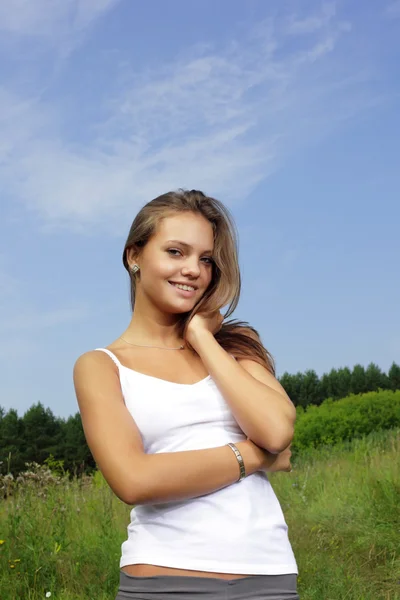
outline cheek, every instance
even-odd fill
[[[158,272],[160,277],[166,279],[170,279],[179,269],[178,262],[174,262],[174,260],[169,257],[162,257],[158,263]]]
[[[146,274],[146,288],[155,291],[156,294],[165,293],[167,290],[167,286],[170,287],[168,283],[169,280],[173,280],[179,278],[177,274],[179,270],[177,264],[168,257],[159,257],[158,260],[153,263],[150,269]]]

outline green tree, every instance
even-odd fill
[[[26,457],[23,452],[24,425],[15,409],[11,409],[5,414],[4,409],[1,409],[0,430],[0,460],[2,463],[0,466],[0,472],[4,474],[9,470],[11,473],[18,472],[24,469]]]
[[[24,441],[24,453],[28,461],[35,461],[42,465],[45,459],[51,454],[57,459],[63,459],[60,455],[60,451],[62,447],[62,434],[60,422],[56,420],[52,412],[49,408],[45,409],[43,405],[39,402],[31,407],[24,415],[23,420],[25,432]]]
[[[335,400],[339,399],[341,391],[340,388],[340,380],[339,375],[337,369],[333,368],[330,371],[327,376],[327,381],[328,397],[329,397]]]
[[[337,372],[337,392],[340,399],[345,397],[351,393],[351,379],[352,375],[350,370],[347,366],[343,368],[339,368]]]
[[[393,362],[389,370],[388,375],[389,380],[391,389],[394,390],[400,389],[400,366]]]
[[[298,405],[298,399],[296,396],[296,391],[294,377],[290,374],[286,372],[279,378],[279,381],[293,403],[294,405]]]
[[[322,399],[324,400],[330,397],[330,390],[331,390],[329,374],[325,373],[321,376],[320,381],[320,390]]]
[[[356,394],[365,393],[367,390],[365,370],[363,366],[357,363],[353,368],[351,376],[351,393]]]
[[[76,473],[89,472],[97,467],[86,441],[82,424],[80,413],[78,411],[74,416],[70,416],[62,425],[63,439],[63,444],[62,453],[64,460],[64,467],[72,473]]]
[[[318,376],[314,370],[307,370],[302,378],[301,382],[300,397],[299,405],[305,407],[311,404],[316,405],[320,404],[322,400],[321,393],[320,382]]]
[[[295,375],[292,375],[285,372],[279,380],[281,384],[284,388],[286,392],[295,406],[300,405],[301,393],[301,388],[302,384],[303,374],[299,372]]]
[[[385,389],[389,388],[389,382],[387,377],[376,364],[370,363],[365,371],[365,375],[366,391],[378,391],[378,389]]]

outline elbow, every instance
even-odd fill
[[[139,496],[136,482],[126,481],[124,485],[110,486],[117,497],[125,504],[129,506],[132,506],[138,503],[138,498]]]
[[[131,477],[126,477],[123,485],[118,486],[118,489],[114,489],[114,491],[120,500],[127,505],[132,506],[144,503],[144,495],[143,491],[145,487],[142,482],[143,478],[136,472],[135,476]]]
[[[129,482],[129,486],[125,486],[124,495],[122,501],[131,506],[145,504],[149,502],[148,493],[149,491],[147,487],[143,485],[141,481],[137,478],[135,478]]]
[[[131,506],[148,504],[152,502],[154,493],[152,483],[154,480],[152,473],[152,462],[147,454],[144,453],[136,457],[136,458],[134,467],[129,470],[130,475],[127,479],[126,485],[124,487],[124,502]]]
[[[132,496],[128,494],[124,493],[120,493],[122,494],[116,494],[121,501],[125,504],[129,506],[133,506],[137,504],[136,499]]]
[[[130,479],[128,484],[124,486],[124,494],[121,500],[125,503],[131,506],[149,504],[154,502],[155,496],[154,486],[151,485],[152,479],[149,474],[150,473],[143,468],[136,469],[136,475]]]
[[[283,431],[275,432],[272,436],[270,432],[264,438],[264,443],[260,446],[272,454],[278,454],[287,448],[288,448],[292,441],[294,436],[294,425],[290,426],[287,426]]]
[[[278,454],[284,451],[290,445],[291,441],[292,440],[281,443],[271,444],[266,445],[265,449],[271,453],[272,454]]]
[[[134,484],[133,486],[126,489],[121,492],[121,494],[117,494],[121,501],[130,506],[134,506],[143,503],[142,499],[142,495],[139,488]]]

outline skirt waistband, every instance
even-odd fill
[[[255,575],[232,579],[223,579],[215,577],[182,576],[170,575],[143,577],[132,576],[120,570],[120,584],[116,600],[193,600],[193,596],[203,600],[299,600],[297,593],[297,574],[271,575]]]

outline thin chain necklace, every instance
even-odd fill
[[[180,345],[179,347],[174,347],[172,348],[155,346],[147,345],[141,345],[132,343],[128,341],[122,337],[120,337],[120,339],[133,346],[139,347],[152,348],[168,350],[182,350],[184,349],[184,345]]]

